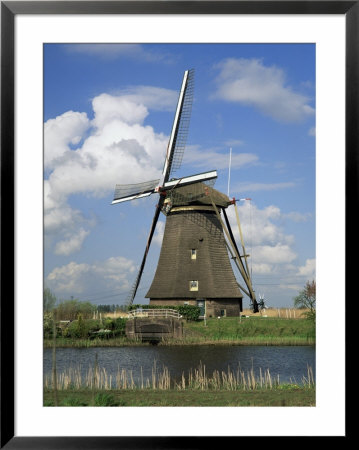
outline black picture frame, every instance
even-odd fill
[[[14,435],[15,416],[14,367],[14,336],[13,327],[9,317],[14,317],[14,283],[15,279],[14,266],[14,159],[14,57],[14,24],[15,16],[19,14],[215,14],[330,14],[345,15],[346,25],[346,130],[345,217],[346,246],[345,263],[348,268],[355,260],[357,245],[356,221],[350,219],[350,212],[357,203],[358,192],[359,108],[359,1],[277,1],[151,1],[1,1],[1,256],[1,369],[7,368],[1,371],[1,436],[0,447],[8,449],[64,449],[87,448],[92,449],[171,448],[201,448],[210,445],[226,445],[227,441],[226,437],[114,437],[20,437]],[[353,291],[355,278],[346,271],[345,280],[346,300]],[[345,438],[349,437],[347,425]]]

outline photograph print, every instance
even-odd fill
[[[189,44],[51,43],[43,45],[44,83],[44,135],[43,168],[44,173],[43,406],[315,406],[316,272],[315,202],[316,190],[316,113],[315,44]]]

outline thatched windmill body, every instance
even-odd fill
[[[168,146],[161,179],[132,185],[116,185],[113,204],[148,196],[158,192],[159,197],[140,268],[127,300],[127,305],[132,305],[137,291],[160,212],[166,215],[166,223],[160,255],[154,279],[146,297],[150,299],[150,304],[161,305],[173,305],[190,304],[199,306],[203,317],[218,316],[238,316],[242,308],[242,291],[248,295],[252,302],[253,309],[256,313],[258,309],[252,285],[241,231],[242,253],[237,246],[225,210],[230,205],[235,205],[239,228],[239,219],[235,201],[212,187],[217,176],[216,170],[177,179],[170,178],[181,164],[188,131],[193,95],[194,74],[192,70],[185,72],[179,97],[173,126]],[[234,274],[229,256],[234,261],[244,283],[239,284]]]

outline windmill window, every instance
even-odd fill
[[[198,291],[198,280],[191,280],[190,283],[190,291]]]
[[[195,249],[191,249],[191,259],[194,260],[196,259],[197,254],[197,250]]]

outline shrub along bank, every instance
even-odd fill
[[[84,319],[80,313],[77,320],[69,321],[56,321],[56,338],[75,339],[85,339],[108,338],[124,337],[125,335],[126,318],[118,318],[114,319],[110,318],[98,319]],[[43,328],[45,340],[53,338],[53,319],[51,314],[45,315],[44,318],[44,328]]]

